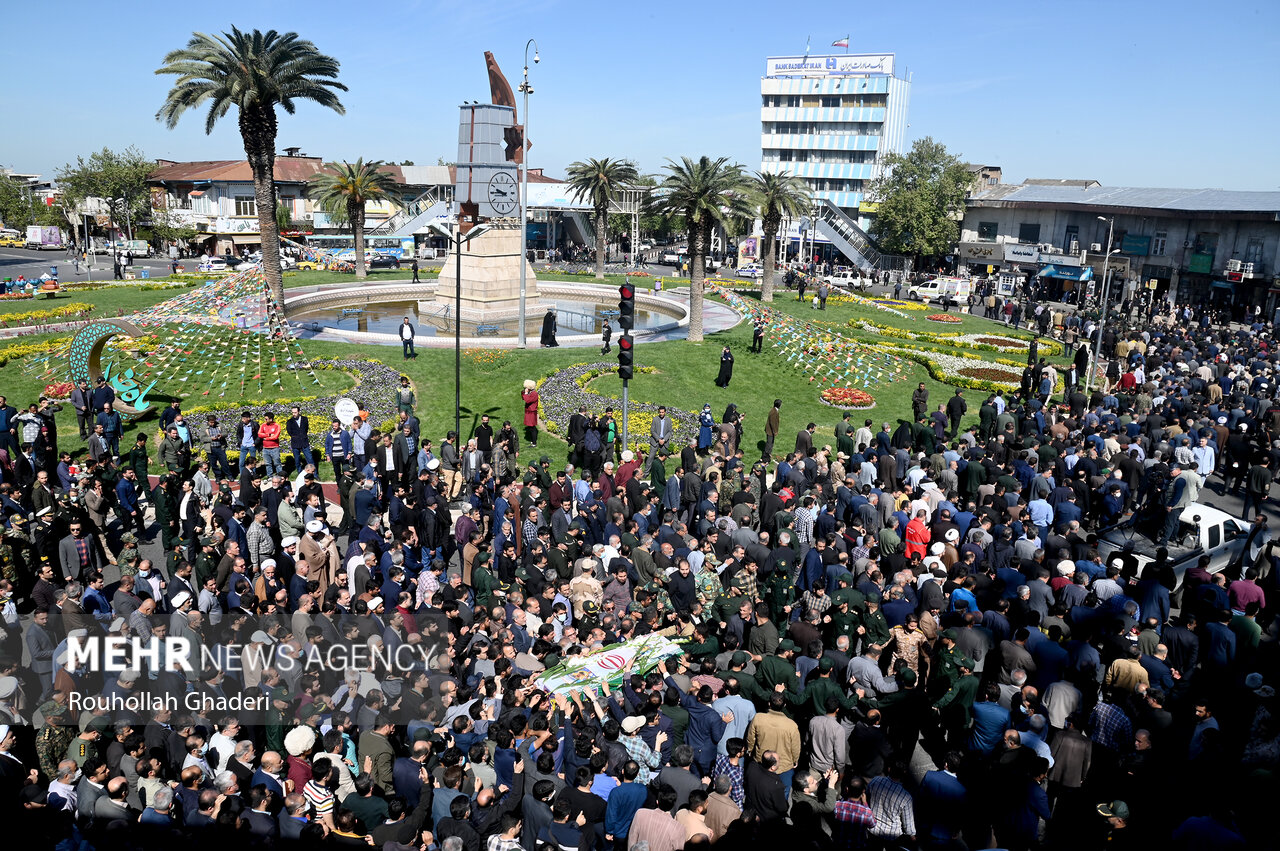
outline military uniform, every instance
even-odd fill
[[[794,663],[778,655],[767,655],[757,665],[756,678],[757,682],[766,693],[770,693],[774,690],[774,686],[780,683],[784,685],[788,691],[796,692],[798,685],[798,677],[796,673]]]
[[[40,706],[38,711],[45,722],[36,733],[35,746],[40,769],[46,777],[53,778],[57,777],[57,765],[67,755],[68,747],[77,735],[77,731],[72,713],[67,706],[51,699]]]
[[[826,614],[830,621],[824,625],[825,639],[830,647],[834,647],[839,636],[847,636],[850,641],[850,649],[856,648],[859,636],[857,631],[862,619],[853,610],[843,611],[837,606],[832,606]]]
[[[780,630],[784,629],[790,615],[784,611],[784,607],[795,604],[797,598],[796,589],[789,573],[780,569],[775,570],[768,581],[768,591],[766,600],[769,604],[771,616],[774,623]]]
[[[881,609],[877,608],[874,612],[868,611],[862,618],[862,624],[865,628],[864,639],[867,643],[882,646],[888,643],[891,637],[890,631]]]

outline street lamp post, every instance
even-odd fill
[[[1108,284],[1110,276],[1110,259],[1112,252],[1112,243],[1114,224],[1114,216],[1110,217],[1098,216],[1096,220],[1109,222],[1106,252],[1104,258],[1102,298],[1100,321],[1095,342],[1093,362],[1086,377],[1086,394],[1091,393],[1093,375],[1099,365],[1102,338],[1105,330],[1108,302]]]
[[[461,301],[462,274],[461,253],[463,247],[473,239],[492,228],[489,224],[481,224],[472,228],[464,235],[461,230],[461,221],[456,236],[447,228],[436,222],[429,224],[431,230],[449,242],[454,249],[456,261],[455,270],[455,411],[455,433],[461,441],[461,430],[460,426],[461,414]]]
[[[526,318],[527,276],[526,267],[528,211],[527,198],[528,188],[528,145],[524,143],[528,139],[529,117],[529,96],[533,91],[528,75],[529,71],[528,50],[531,45],[535,51],[533,60],[536,65],[540,60],[536,41],[532,38],[526,43],[523,73],[523,81],[518,88],[523,95],[524,134],[522,141],[521,164],[522,162],[520,200],[521,218],[519,293],[518,348],[526,348]]]

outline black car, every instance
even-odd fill
[[[399,269],[401,265],[399,258],[391,255],[379,254],[375,254],[367,259],[366,266],[369,269]]]

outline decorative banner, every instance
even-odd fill
[[[706,291],[721,297],[751,322],[763,322],[767,327],[766,338],[791,365],[807,373],[809,383],[816,383],[821,390],[835,387],[854,388],[882,385],[897,378],[909,369],[902,358],[856,340],[845,337],[835,331],[809,323],[803,323],[786,313],[771,308],[763,303],[745,299],[716,281],[706,281]]]
[[[623,682],[633,674],[644,674],[655,667],[663,660],[681,652],[680,645],[654,632],[629,641],[604,647],[588,655],[576,656],[542,672],[532,684],[555,695],[566,695],[573,690],[596,691],[602,682],[607,682],[611,688],[620,688]]]
[[[314,386],[321,383],[284,316],[282,306],[273,299],[259,268],[217,279],[123,319],[100,319],[81,329],[66,349],[24,362],[24,369],[52,377],[70,366],[72,380],[106,378],[116,390],[119,412],[132,418],[150,409],[145,395],[159,383],[158,392],[180,398],[218,396],[245,399],[250,391],[262,398],[282,398],[285,394],[285,374],[292,374],[301,391],[304,371]],[[137,338],[122,346],[111,339],[120,335],[136,338],[154,335],[155,343],[141,355]]]

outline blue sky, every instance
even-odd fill
[[[759,166],[759,81],[766,56],[802,53],[810,36],[814,54],[843,51],[826,46],[849,33],[852,52],[892,52],[913,77],[909,139],[931,135],[968,160],[1003,166],[1006,177],[1091,177],[1112,185],[1280,189],[1280,158],[1274,156],[1280,129],[1280,2],[1115,2],[957,4],[928,0],[906,3],[651,2],[643,4],[549,0],[454,2],[337,3],[330,0],[186,4],[139,2],[107,5],[76,1],[16,4],[4,14],[6,30],[26,34],[26,57],[11,55],[0,104],[6,130],[0,138],[0,165],[47,174],[91,149],[137,145],[152,157],[186,160],[243,156],[233,115],[205,137],[202,114],[191,114],[172,132],[153,120],[170,80],[152,74],[166,51],[183,44],[193,30],[221,31],[233,25],[298,32],[341,61],[346,116],[304,104],[295,116],[281,115],[278,142],[327,159],[377,158],[430,164],[455,158],[458,103],[489,98],[482,53],[492,49],[513,87],[519,82],[525,41],[536,37],[543,61],[532,69],[531,165],[561,176],[566,165],[583,157],[624,156],[655,172],[669,155],[727,155],[754,169]]]

